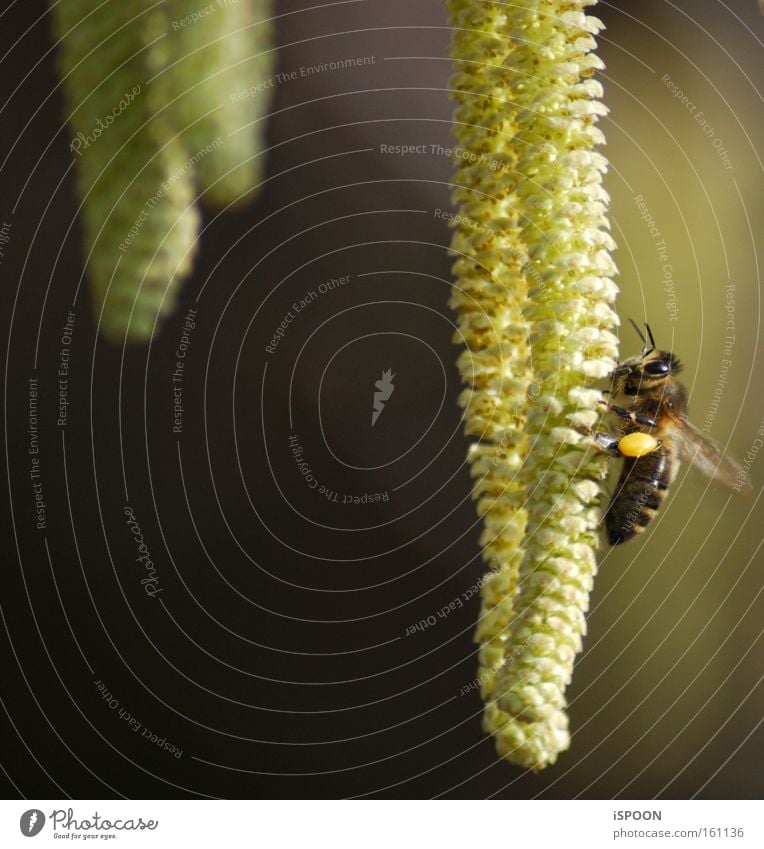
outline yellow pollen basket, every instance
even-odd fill
[[[618,449],[620,453],[627,457],[638,458],[647,455],[656,449],[659,444],[658,440],[654,437],[648,434],[640,432],[625,435],[618,443]]]

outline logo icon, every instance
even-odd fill
[[[371,423],[373,427],[384,408],[385,402],[389,400],[395,388],[392,381],[395,376],[390,368],[382,372],[382,378],[376,381],[374,385],[376,389],[373,401],[373,409]]]
[[[23,834],[28,837],[34,837],[41,831],[45,823],[45,815],[40,809],[30,809],[22,814],[20,820],[20,829]]]

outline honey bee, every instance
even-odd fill
[[[690,463],[710,478],[741,490],[752,490],[746,474],[736,462],[724,456],[723,449],[695,428],[687,418],[688,399],[685,388],[676,378],[682,367],[674,353],[657,349],[649,326],[645,324],[648,340],[632,320],[634,327],[643,342],[641,354],[618,364],[611,375],[610,402],[602,402],[621,424],[617,435],[600,431],[592,433],[594,444],[602,451],[623,459],[623,466],[616,488],[605,516],[605,525],[610,545],[622,544],[644,530],[656,513],[677,473],[680,459]]]

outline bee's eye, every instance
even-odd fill
[[[655,360],[648,363],[644,366],[645,373],[655,376],[667,375],[670,371],[670,366],[665,360]]]

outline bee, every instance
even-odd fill
[[[743,469],[733,460],[724,456],[723,449],[695,428],[687,418],[688,402],[686,389],[676,378],[682,367],[674,353],[657,349],[649,326],[645,324],[647,340],[635,323],[631,321],[643,344],[642,353],[617,365],[611,375],[610,402],[601,401],[621,424],[617,435],[600,431],[592,433],[594,444],[602,451],[624,460],[618,483],[605,516],[605,525],[610,545],[622,544],[642,532],[656,514],[677,474],[680,460],[690,463],[707,476],[736,489],[751,491],[751,486]]]

